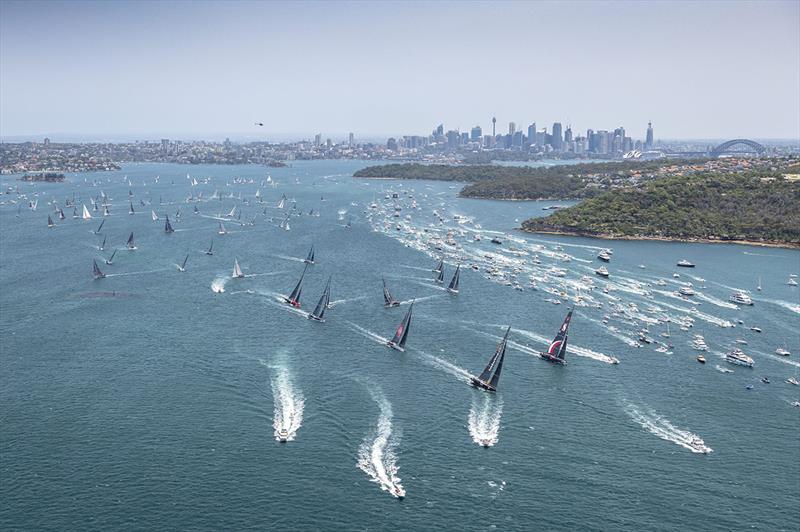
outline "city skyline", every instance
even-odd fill
[[[800,75],[786,66],[800,62],[799,4],[795,2],[663,3],[578,2],[566,5],[551,3],[430,3],[422,10],[405,3],[199,3],[186,10],[186,3],[19,2],[0,1],[0,137],[139,138],[308,138],[323,130],[323,136],[346,138],[349,131],[369,140],[424,131],[431,122],[468,132],[476,123],[488,132],[490,116],[498,116],[498,134],[510,123],[573,124],[573,131],[624,126],[643,138],[647,120],[659,125],[660,139],[800,139]],[[431,38],[409,40],[406,28]],[[759,40],[740,38],[753,32]],[[303,16],[311,8],[316,16]]]

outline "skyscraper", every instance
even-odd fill
[[[570,125],[568,125],[567,128],[564,133],[564,143],[568,145],[568,144],[572,142],[573,138],[572,130]]]
[[[511,135],[513,135],[514,134],[516,130],[516,126],[514,122],[509,122],[508,130],[508,134]]]
[[[559,121],[553,124],[552,131],[552,139],[551,144],[554,150],[561,151],[563,146],[562,125]]]
[[[492,120],[492,137],[496,137],[496,121],[497,121],[496,117],[493,117]]]
[[[470,140],[474,141],[478,141],[481,139],[482,135],[482,129],[480,126],[476,126],[471,129]]]
[[[646,138],[644,148],[645,146],[645,150],[651,150],[653,146],[653,132],[652,123],[648,121],[648,126],[646,134]]]
[[[314,144],[315,147],[319,147],[321,143],[321,133],[320,135],[319,133],[315,135]]]
[[[528,142],[531,146],[536,144],[536,123],[534,122],[528,126],[527,134],[528,138]]]
[[[351,131],[349,134],[348,145],[351,147],[353,147],[354,143],[354,135]]]

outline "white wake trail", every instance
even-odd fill
[[[487,447],[497,444],[503,405],[502,399],[498,396],[494,396],[486,393],[479,393],[480,397],[473,397],[472,404],[468,417],[468,424],[469,432],[474,442],[479,445]]]
[[[659,415],[654,411],[647,407],[641,407],[631,404],[627,404],[625,410],[632,420],[639,424],[649,432],[664,440],[672,442],[695,453],[706,454],[714,451],[702,442],[699,436],[687,430],[679,429],[671,424],[667,419]],[[691,445],[693,441],[698,443]]]
[[[399,498],[405,496],[405,491],[400,483],[400,479],[397,475],[398,468],[396,455],[394,451],[400,439],[392,434],[392,420],[393,414],[391,405],[378,386],[368,385],[368,392],[381,410],[374,430],[365,437],[359,449],[357,467],[366,473],[372,481],[378,483],[383,491],[387,491],[392,495]]]
[[[271,380],[271,385],[274,401],[274,415],[273,426],[275,430],[274,435],[276,440],[281,441],[279,433],[285,430],[288,434],[287,441],[293,441],[302,424],[304,407],[304,397],[294,386],[290,372],[284,364],[276,366],[271,366],[273,373]]]

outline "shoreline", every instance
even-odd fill
[[[533,233],[566,236],[572,236],[610,240],[645,241],[715,244],[734,244],[800,250],[800,243],[788,243],[768,241],[728,240],[700,238],[677,238],[646,236],[614,235],[575,231],[576,232],[551,230],[535,230],[519,227],[517,230],[528,233]]]

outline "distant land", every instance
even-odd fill
[[[534,167],[526,166],[417,164],[389,164],[366,167],[354,173],[354,177],[435,180],[468,183],[459,193],[461,197],[506,200],[579,199],[592,197],[608,190],[627,187],[674,175],[686,175],[704,172],[724,173],[742,173],[761,176],[778,176],[792,158],[727,159],[660,159],[649,161],[626,161],[600,162]]]
[[[640,186],[608,191],[574,206],[553,213],[546,217],[526,220],[522,225],[523,231],[619,239],[642,239],[717,242],[732,242],[800,248],[800,182],[792,174],[792,179],[741,175],[700,174],[685,176],[674,176],[646,183]]]

